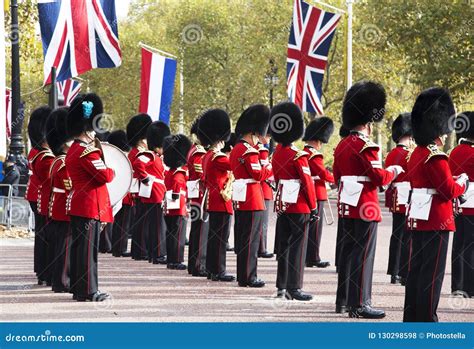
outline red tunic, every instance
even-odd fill
[[[37,202],[38,196],[38,188],[40,183],[36,173],[35,166],[36,161],[40,152],[46,149],[41,150],[35,149],[37,148],[33,148],[29,151],[28,158],[28,162],[29,172],[30,176],[28,182],[25,195],[26,200],[33,202]]]
[[[186,189],[187,191],[186,184],[188,177],[188,172],[186,166],[184,166],[177,169],[171,169],[165,173],[165,182],[166,190],[168,191],[172,190],[173,194],[178,194],[180,197],[180,208],[176,209],[166,210],[165,214],[171,216],[187,216],[186,201]]]
[[[293,204],[287,204],[286,213],[296,213],[307,214],[316,208],[316,196],[314,186],[309,167],[308,160],[308,153],[300,150],[294,146],[284,146],[278,144],[272,157],[272,163],[275,180],[278,184],[278,181],[292,179],[300,180],[300,189],[298,195],[297,202]]]
[[[259,152],[260,164],[263,166],[261,167],[270,166],[268,167],[271,172],[271,176],[269,178],[273,177],[273,173],[269,159],[269,151],[263,144],[259,143],[256,148]],[[262,189],[264,198],[264,200],[272,200],[273,198],[273,191],[271,187],[268,182],[269,179],[268,179],[261,182]]]
[[[263,191],[260,183],[270,177],[272,173],[270,168],[267,166],[261,166],[259,156],[259,151],[242,139],[232,150],[230,156],[230,163],[233,174],[236,180],[241,179],[254,180],[254,183],[247,183],[246,201],[236,202],[236,209],[239,210],[246,211],[265,210]]]
[[[388,153],[385,162],[385,167],[394,165],[398,165],[402,167],[405,172],[397,176],[390,187],[386,190],[385,195],[385,206],[389,208],[391,212],[396,213],[406,213],[406,208],[405,204],[398,204],[397,195],[396,183],[409,182],[408,175],[408,164],[409,148],[404,145],[399,144]]]
[[[151,193],[150,198],[140,197],[140,200],[144,203],[162,203],[165,193],[166,188],[164,182],[164,168],[162,160],[160,156],[151,151],[142,151],[137,154],[133,167],[139,169],[138,174],[139,181],[151,176],[155,178],[152,184],[152,189]]]
[[[378,154],[379,150],[379,146],[371,141],[368,137],[360,133],[352,132],[349,136],[341,140],[335,151],[333,171],[335,180],[338,184],[343,176],[354,176],[367,177],[367,180],[361,182],[363,189],[356,207],[345,204],[339,202],[339,215],[344,218],[363,219],[369,221],[381,222],[381,212],[378,197],[378,187],[387,185],[393,180],[394,174],[390,171],[383,169]]]
[[[38,213],[44,216],[48,216],[49,201],[51,193],[51,179],[50,174],[51,166],[55,158],[54,154],[48,149],[40,154],[36,163],[35,169],[39,180],[38,192],[37,205]]]
[[[106,184],[112,181],[114,177],[114,171],[106,166],[101,157],[103,151],[76,139],[73,143],[66,156],[66,168],[72,181],[72,190],[68,198],[67,207],[67,211],[69,215],[83,217],[97,220],[103,222],[113,222],[113,215],[108,190]]]
[[[439,150],[436,145],[431,145],[427,146],[417,146],[412,153],[408,162],[408,170],[412,189],[422,188],[435,189],[438,193],[433,195],[430,213],[427,221],[416,219],[408,219],[408,228],[417,231],[428,231],[432,230],[451,231],[455,231],[455,225],[452,200],[457,197],[463,194],[465,187],[456,183],[453,178],[448,162],[448,158],[446,154]]]
[[[202,160],[204,172],[204,187],[208,190],[207,211],[218,212],[226,212],[230,214],[233,214],[232,200],[225,201],[222,196],[221,193],[229,179],[230,163],[229,157],[224,153],[214,150],[209,150],[204,156]]]
[[[54,161],[51,167],[52,191],[49,206],[49,217],[57,221],[70,221],[70,217],[67,215],[66,206],[67,198],[72,186],[72,182],[67,171],[65,161],[66,155],[59,155]]]
[[[197,180],[202,181],[203,175],[203,159],[206,153],[206,151],[203,146],[196,144],[191,147],[191,148],[188,154],[187,162],[187,166],[189,171],[189,181],[195,181]],[[201,204],[204,192],[201,189],[199,192],[199,198],[188,199],[193,203]]]
[[[326,182],[334,183],[334,178],[331,172],[325,168],[324,163],[324,159],[323,154],[318,151],[309,145],[305,145],[304,151],[306,151],[309,155],[308,161],[312,177],[313,177],[316,195],[318,201],[328,201],[328,196],[326,186]]]
[[[449,156],[449,164],[453,175],[457,176],[463,173],[467,174],[469,178],[470,184],[469,190],[472,190],[471,186],[473,185],[474,179],[474,143],[466,140],[463,140],[458,146],[453,149]],[[474,208],[460,208],[460,212],[464,215],[474,215]]]

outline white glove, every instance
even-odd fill
[[[386,170],[391,172],[395,174],[394,179],[400,175],[400,174],[405,172],[401,166],[397,165],[393,165],[388,167],[387,166]]]
[[[456,181],[456,183],[460,185],[465,187],[465,188],[467,192],[468,186],[469,178],[466,173],[463,173],[457,177],[455,181]]]

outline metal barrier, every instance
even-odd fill
[[[23,196],[13,196],[13,189],[18,188],[20,193],[24,192],[26,185],[22,184],[13,185],[9,184],[0,184],[0,188],[8,187],[8,195],[6,196],[0,195],[0,224],[5,225],[9,229],[13,226],[27,228],[30,232],[34,226],[34,216],[29,203]]]

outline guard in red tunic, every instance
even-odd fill
[[[194,143],[189,152],[187,158],[187,165],[189,173],[189,179],[187,183],[188,196],[190,207],[190,215],[191,225],[189,241],[188,260],[188,273],[194,276],[203,277],[207,277],[206,264],[206,258],[208,234],[208,220],[203,219],[202,211],[203,207],[203,199],[205,191],[203,181],[203,166],[202,161],[207,151],[197,138],[199,118],[196,118],[191,127],[191,134],[194,139]]]
[[[146,172],[140,172],[139,168],[133,167],[134,172],[133,177],[132,186],[130,191],[133,196],[134,204],[134,211],[132,215],[131,224],[130,228],[132,236],[131,255],[134,260],[149,260],[146,246],[147,240],[145,235],[144,224],[146,213],[141,200],[138,195],[141,182],[146,185],[148,182]],[[151,117],[146,114],[138,114],[131,118],[127,125],[126,131],[129,144],[132,148],[128,155],[131,165],[138,164],[135,162],[138,153],[147,151],[146,136],[147,128],[152,122]]]
[[[167,136],[163,142],[163,159],[165,164],[169,169],[165,175],[165,184],[166,188],[165,201],[165,219],[167,228],[166,237],[167,259],[167,269],[186,270],[186,265],[184,263],[184,251],[186,235],[186,222],[187,210],[186,203],[187,199],[186,190],[186,183],[188,179],[188,171],[186,165],[186,161],[187,155],[192,145],[190,140],[182,134]]]
[[[454,179],[449,167],[447,155],[437,148],[443,144],[447,134],[452,131],[451,116],[455,114],[455,109],[448,90],[440,88],[431,88],[422,92],[417,98],[411,114],[412,122],[413,136],[417,146],[412,153],[408,162],[408,171],[412,190],[408,210],[408,228],[412,230],[412,251],[406,289],[403,322],[438,322],[437,310],[445,269],[449,236],[449,232],[455,230],[452,200],[462,195],[468,188],[468,177],[464,172]]]
[[[292,299],[303,301],[308,301],[312,299],[312,295],[302,291],[305,259],[306,255],[308,235],[308,229],[310,222],[317,219],[316,196],[313,182],[308,162],[309,153],[299,150],[292,143],[302,137],[304,130],[304,122],[302,113],[299,107],[293,103],[285,102],[274,106],[271,112],[270,131],[273,138],[278,144],[272,158],[274,177],[278,187],[275,202],[275,209],[278,214],[276,226],[279,230],[279,242],[277,258],[278,264],[276,286],[278,290],[277,297]]]
[[[331,264],[327,261],[322,261],[320,255],[320,247],[323,225],[323,214],[324,206],[328,199],[326,183],[334,184],[334,178],[332,174],[324,165],[324,159],[323,155],[320,151],[323,144],[327,144],[334,130],[334,125],[332,120],[326,117],[319,117],[309,123],[306,129],[303,139],[306,143],[304,149],[309,155],[308,160],[312,178],[314,183],[317,201],[318,219],[312,222],[309,226],[307,254],[306,257],[306,266],[311,267],[326,268]]]
[[[259,152],[255,147],[260,136],[266,136],[269,122],[269,109],[264,105],[252,105],[244,111],[236,124],[235,133],[240,136],[240,140],[231,151],[230,158],[231,169],[235,178],[232,198],[235,204],[235,213],[234,234],[236,234],[237,264],[237,280],[240,287],[263,287],[266,283],[257,277],[257,262],[259,243],[259,238],[265,210],[266,209],[263,194],[261,187],[261,182],[267,180],[272,174],[270,166],[261,166]]]
[[[458,176],[465,172],[469,178],[469,187],[468,191],[458,203],[456,222],[456,232],[454,233],[452,255],[452,273],[451,288],[453,295],[468,297],[474,297],[474,112],[464,112],[458,116],[458,123],[465,129],[460,133],[461,139],[458,146],[453,149],[449,156],[449,164],[453,175]]]
[[[265,203],[265,208],[260,237],[258,257],[263,258],[272,258],[274,255],[268,251],[267,246],[268,225],[270,209],[272,204],[273,196],[272,181],[273,183],[273,171],[271,175],[267,180],[262,181],[261,184],[263,195]],[[269,167],[271,172],[271,164],[269,160],[269,150],[268,146],[270,141],[270,136],[268,133],[266,136],[262,136],[259,138],[259,142],[256,147],[259,152],[260,161],[260,165]]]
[[[67,124],[68,134],[75,139],[66,156],[66,169],[72,181],[72,190],[69,194],[66,207],[71,220],[71,225],[73,244],[73,253],[71,261],[71,269],[76,274],[72,276],[76,282],[71,285],[74,295],[74,299],[78,301],[102,301],[110,297],[105,293],[101,293],[98,289],[98,268],[97,264],[99,237],[102,223],[113,223],[112,209],[106,184],[112,181],[115,175],[113,169],[107,168],[103,160],[103,151],[99,148],[101,143],[94,138],[93,125],[97,123],[97,119],[103,112],[102,101],[97,95],[90,93],[83,95],[78,95],[71,104],[67,118]]]
[[[48,106],[43,106],[34,110],[31,115],[28,126],[28,134],[32,148],[28,155],[29,169],[30,175],[27,186],[25,198],[29,201],[32,210],[34,214],[35,224],[34,259],[34,271],[38,278],[38,284],[41,285],[47,281],[39,277],[40,270],[44,270],[47,247],[44,236],[45,231],[43,229],[44,223],[44,216],[40,215],[37,208],[39,188],[41,184],[37,171],[37,165],[40,161],[38,160],[48,151],[45,136],[44,127],[51,110]]]
[[[407,165],[410,149],[412,142],[411,117],[410,113],[405,113],[399,115],[392,124],[392,139],[397,144],[395,148],[390,151],[387,156],[385,162],[385,167],[396,165],[401,166],[405,172],[401,174],[394,180],[386,191],[385,195],[386,199],[386,205],[392,213],[392,233],[390,241],[389,254],[389,258],[387,274],[391,276],[391,284],[401,283],[402,285],[406,284],[406,278],[408,274],[410,247],[410,235],[406,229],[406,208],[411,187],[407,173]]]
[[[338,288],[347,289],[347,304],[336,304],[336,312],[343,312],[349,307],[349,316],[377,319],[385,317],[384,311],[372,308],[371,301],[372,278],[377,230],[377,226],[381,219],[381,213],[378,197],[378,187],[388,185],[403,169],[398,166],[383,169],[379,154],[379,146],[371,141],[369,137],[372,131],[373,122],[380,121],[384,116],[386,97],[383,87],[375,82],[363,81],[352,86],[346,94],[344,101],[342,114],[344,127],[351,130],[350,135],[342,140],[337,147],[334,156],[334,177],[339,186],[338,211],[343,220],[343,231],[346,238],[341,253],[338,278]]]
[[[164,181],[165,171],[162,159],[163,147],[163,139],[171,134],[168,124],[160,121],[155,121],[149,126],[147,132],[147,143],[149,150],[138,153],[133,166],[136,170],[138,178],[141,183],[140,191],[139,195],[143,204],[143,208],[146,213],[143,225],[144,235],[148,237],[148,256],[153,264],[166,264],[166,226],[162,207],[166,189]]]
[[[131,252],[127,252],[128,242],[128,234],[130,229],[133,204],[133,197],[131,193],[129,193],[122,199],[122,206],[114,217],[114,221],[112,231],[112,255],[115,257],[129,257]],[[117,130],[112,132],[107,138],[107,142],[117,147],[128,155],[131,148],[129,146],[126,134],[123,130]]]
[[[71,189],[71,180],[67,171],[65,163],[66,154],[69,148],[66,124],[66,119],[68,112],[68,108],[58,108],[51,113],[46,124],[46,134],[48,145],[56,157],[52,163],[50,176],[52,185],[51,193],[48,210],[48,216],[51,220],[49,225],[52,236],[53,234],[54,249],[52,275],[52,290],[58,293],[65,292],[69,292],[70,286],[70,262],[72,237],[70,227],[70,218],[67,214],[66,209],[66,205],[67,197]]]

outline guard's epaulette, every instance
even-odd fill
[[[193,154],[197,154],[204,153],[205,155],[206,151],[205,148],[201,145],[197,144],[195,147],[195,148],[192,154],[195,155]]]
[[[155,153],[153,151],[149,150],[144,150],[142,151],[137,153],[136,156],[137,157],[141,156],[142,155],[148,155],[152,157],[153,159],[155,155]]]
[[[180,167],[176,169],[175,168],[174,174],[181,172],[184,172],[182,173],[186,174],[189,172],[184,168]]]
[[[406,158],[407,162],[411,160],[410,159],[413,153],[414,149],[412,149],[408,151]]]
[[[323,156],[323,154],[317,150],[313,148],[309,148],[310,154],[309,159],[311,159],[317,156]]]
[[[452,148],[448,150],[446,154],[448,155],[446,156],[450,156],[451,152],[456,148]]]
[[[268,153],[269,149],[265,147],[262,143],[259,143],[258,146],[258,151],[267,151]]]
[[[56,163],[56,162],[61,161],[61,165],[59,167],[57,171],[58,173],[64,166],[65,168],[65,159],[66,155],[61,155],[57,157],[56,158],[51,165],[50,170],[50,176],[52,175],[52,171]]]
[[[35,158],[36,159],[43,154],[47,152],[49,152],[49,150],[45,150],[38,152],[30,161],[31,163],[34,162]]]
[[[50,151],[48,150],[44,152],[42,157],[40,158],[43,159],[49,157],[55,158],[54,157],[56,156]]]
[[[296,160],[301,157],[304,156],[310,155],[307,152],[299,149],[295,146],[293,146],[295,145],[291,146],[291,149],[296,152],[294,159],[295,160]]]
[[[218,157],[222,156],[226,156],[226,154],[220,151],[217,151],[213,150],[213,154],[212,161]]]
[[[144,147],[139,145],[137,147],[138,153],[144,152],[148,150]]]
[[[447,157],[447,154],[440,150],[436,145],[432,144],[430,145],[428,145],[427,148],[430,152],[425,162],[426,163],[432,158],[438,156],[442,156]]]
[[[86,147],[82,153],[81,152],[80,158],[84,157],[89,154],[97,151],[100,152],[100,149],[97,148],[91,145],[90,145]]]
[[[244,142],[243,144],[245,145],[246,149],[247,150],[243,153],[243,157],[245,155],[255,153],[253,154],[257,154],[260,152],[255,148],[253,147],[249,144]]]
[[[374,149],[378,150],[380,149],[379,145],[370,140],[367,136],[359,134],[359,138],[365,142],[365,143],[360,152],[361,154],[364,150],[369,149]]]

